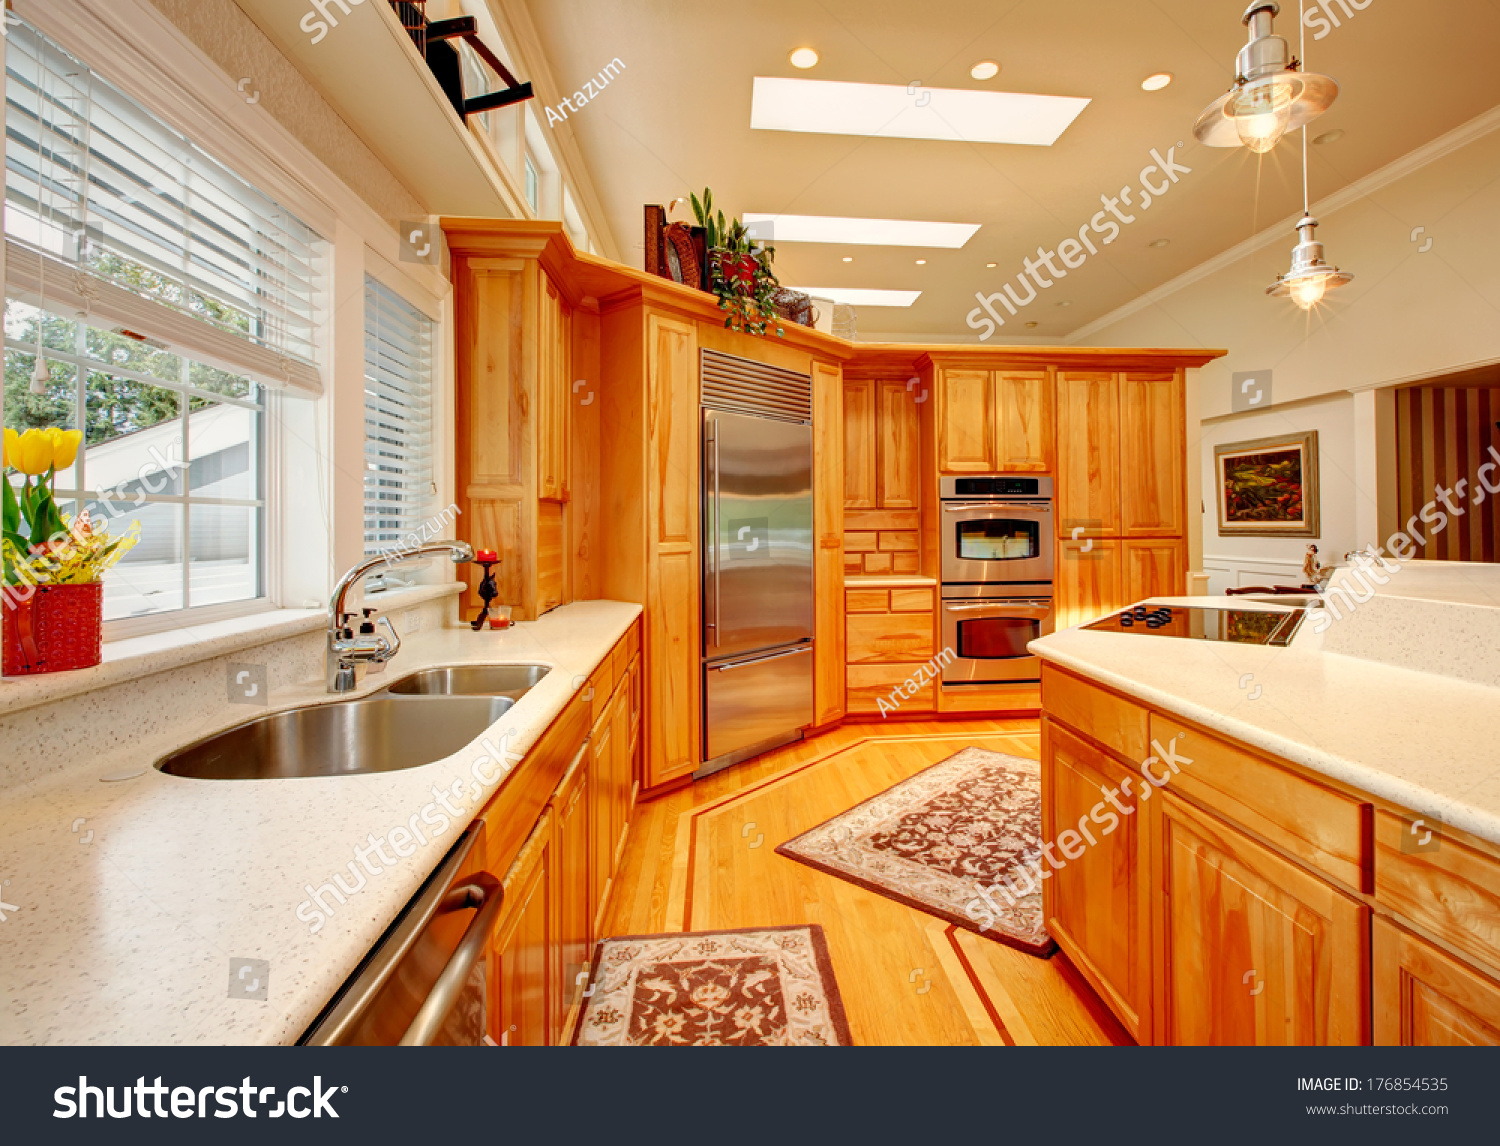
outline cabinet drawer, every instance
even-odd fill
[[[932,614],[913,614],[887,615],[852,615],[848,617],[848,637],[847,664],[890,664],[922,661],[934,656]]]
[[[886,590],[848,590],[846,594],[847,613],[885,613],[889,611],[889,595]]]
[[[1436,832],[1429,841],[1412,836],[1409,820],[1381,809],[1375,816],[1375,896],[1378,903],[1488,966],[1500,969],[1500,860],[1450,835]],[[1408,839],[1408,851],[1403,851],[1403,837]]]
[[[889,710],[892,691],[904,685],[907,681],[921,679],[931,674],[931,669],[923,664],[909,663],[905,664],[852,665],[847,668],[847,710],[851,713],[877,713],[881,711],[879,702],[883,697]],[[936,705],[936,682],[930,682],[920,687],[917,694],[908,698],[896,697],[900,702],[899,711],[906,714],[935,711]]]
[[[1149,755],[1148,718],[1146,709],[1044,663],[1042,667],[1042,703],[1045,714],[1104,745],[1136,766]]]
[[[932,613],[934,609],[933,590],[924,588],[916,589],[891,590],[891,611],[897,613],[914,613],[919,612]]]
[[[1368,827],[1372,807],[1326,787],[1268,759],[1154,713],[1150,719],[1151,740],[1164,746],[1178,736],[1177,756],[1190,760],[1171,779],[1172,789],[1199,802],[1262,837],[1284,851],[1358,890],[1371,891]]]

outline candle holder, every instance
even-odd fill
[[[476,554],[475,561],[482,566],[484,573],[478,592],[482,602],[482,608],[472,624],[472,630],[477,632],[482,630],[490,612],[492,603],[499,595],[499,590],[491,569],[501,562],[496,551],[482,550]]]

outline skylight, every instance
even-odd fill
[[[899,138],[1051,146],[1091,101],[1081,98],[963,89],[926,88],[918,84],[904,86],[756,76],[753,82],[752,129]]]
[[[745,213],[743,219],[753,236],[771,242],[816,242],[841,244],[947,248],[961,248],[980,228],[979,224],[860,218]]]

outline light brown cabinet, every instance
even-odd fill
[[[1138,799],[1127,780],[1134,770],[1050,719],[1043,724],[1043,839],[1056,843],[1063,832],[1069,849],[1058,851],[1060,858],[1083,849],[1042,884],[1047,928],[1058,944],[1101,995],[1105,996],[1132,1036],[1142,1043],[1151,1040],[1150,917],[1143,873],[1147,855]]]
[[[878,384],[878,430],[877,507],[888,509],[914,509],[920,505],[920,451],[918,410],[913,393],[903,383],[883,381]]]
[[[1124,595],[1120,603],[1121,607],[1153,597],[1185,595],[1186,591],[1186,543],[1175,538],[1151,541],[1127,540],[1122,545]]]
[[[1121,541],[1091,538],[1087,540],[1058,542],[1055,587],[1055,625],[1058,630],[1093,621],[1126,605],[1123,576]]]
[[[1473,970],[1454,957],[1387,920],[1378,917],[1373,921],[1374,1043],[1380,1046],[1500,1046],[1500,983]]]
[[[557,931],[561,1017],[564,1030],[573,1021],[584,997],[580,980],[588,971],[595,934],[590,863],[590,806],[593,795],[587,745],[579,751],[551,802],[553,847],[557,860]]]
[[[560,976],[558,932],[553,899],[555,892],[555,843],[552,832],[552,812],[546,812],[503,881],[504,907],[490,951],[490,1037],[501,1046],[555,1046],[560,1029],[561,1003],[558,980]]]
[[[1120,375],[1119,392],[1120,420],[1120,509],[1122,534],[1127,537],[1181,535],[1185,530],[1185,479],[1186,435],[1182,372],[1127,372]]]
[[[821,727],[842,719],[846,713],[845,674],[845,631],[841,592],[845,574],[845,507],[851,490],[847,484],[841,489],[835,475],[849,472],[848,455],[851,449],[871,476],[869,496],[873,498],[873,465],[867,460],[872,439],[864,426],[874,413],[868,390],[854,390],[855,402],[866,401],[869,407],[854,420],[849,417],[845,404],[851,394],[839,366],[817,361],[812,363],[813,429],[816,461],[814,480],[814,726]]]
[[[1054,444],[1054,384],[1051,372],[1045,370],[1023,371],[995,371],[993,377],[997,448],[996,455],[998,472],[1050,472],[1053,466]]]
[[[1369,909],[1221,820],[1163,790],[1158,792],[1158,897],[1154,906],[1163,982],[1158,1019],[1159,1041],[1172,1045],[1359,1045],[1368,1041]]]
[[[1060,447],[1056,474],[1055,513],[1060,537],[1086,538],[1119,537],[1121,530],[1119,481],[1121,472],[1118,375],[1111,372],[1060,371],[1057,375],[1057,439]]]
[[[937,409],[937,446],[940,472],[954,474],[995,472],[998,467],[994,429],[994,391],[989,370],[943,368],[937,371],[936,393]]]
[[[537,473],[538,497],[544,500],[567,501],[570,495],[570,437],[568,416],[570,408],[568,353],[571,342],[571,315],[557,288],[544,271],[540,283],[537,400]]]
[[[877,394],[879,383],[871,379],[844,380],[843,387],[844,462],[844,505],[849,508],[878,508],[878,470],[879,440]]]
[[[985,370],[944,367],[937,370],[937,447],[939,472],[950,474],[1007,472],[1047,472],[1052,466],[1054,425],[1052,376],[1049,370]]]

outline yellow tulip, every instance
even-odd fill
[[[3,457],[4,464],[14,467],[19,469],[19,455],[18,448],[19,434],[13,429],[5,427],[3,437],[4,444]]]
[[[29,429],[20,435],[15,448],[16,457],[12,460],[14,467],[24,473],[30,475],[43,475],[51,468],[53,459],[53,440],[44,430]]]
[[[60,472],[73,464],[79,449],[83,436],[80,430],[64,430],[50,428],[45,431],[53,444],[52,465]]]

